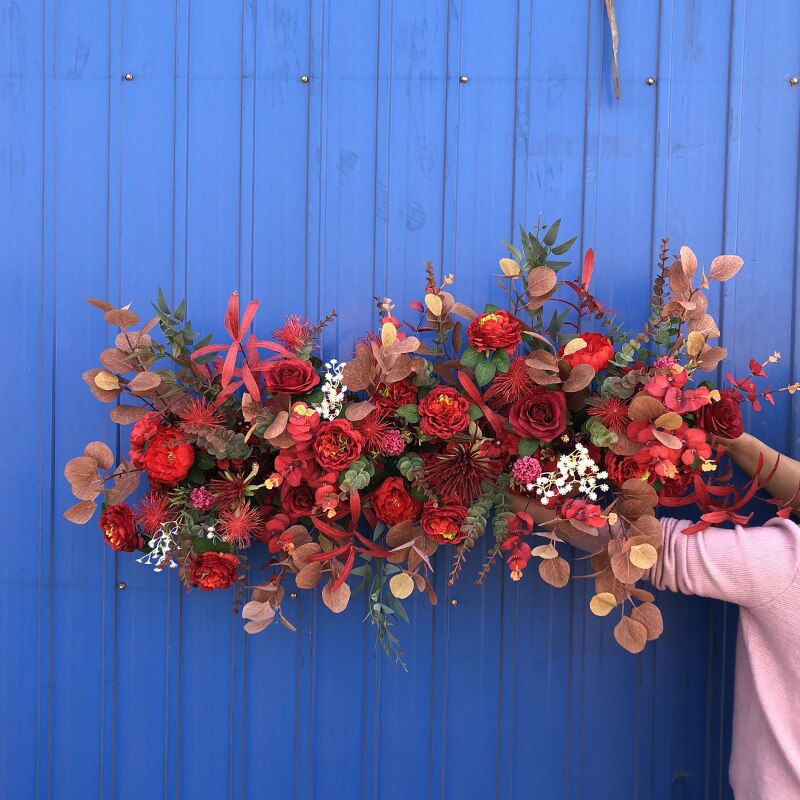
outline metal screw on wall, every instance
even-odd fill
[[[310,80],[308,75],[303,75],[300,77],[300,81],[305,84],[309,83],[309,79]]]
[[[793,86],[797,86],[799,82],[800,84],[800,79],[796,76],[792,76],[789,80],[790,85]]]
[[[297,593],[295,592],[291,592],[289,595],[290,599],[296,599],[297,597]]]
[[[469,77],[466,75],[462,75],[459,79],[460,83],[465,84],[469,82]]]
[[[126,73],[124,76],[125,81],[132,81],[133,79],[133,75],[130,73]]]
[[[124,590],[126,587],[126,583],[124,582],[120,582],[117,584],[117,588],[120,590]]]
[[[458,605],[458,601],[456,598],[452,598],[450,601],[450,605],[452,606],[456,606]]]
[[[646,80],[646,84],[649,86],[653,86],[655,83],[655,79],[652,77],[648,77]]]

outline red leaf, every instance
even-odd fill
[[[749,359],[749,366],[752,376],[766,377],[766,374],[763,369],[761,363],[753,359]]]
[[[594,267],[595,255],[593,249],[589,248],[585,255],[583,264],[581,282],[584,289],[587,289],[592,277]]]
[[[425,309],[422,304],[422,303],[417,300],[409,302],[409,305],[412,309],[421,313],[425,313]]]

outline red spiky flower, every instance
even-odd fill
[[[504,373],[497,373],[483,396],[492,408],[503,408],[512,404],[524,397],[529,397],[536,393],[537,387],[528,375],[525,359],[521,357],[516,357],[511,360],[508,371]]]
[[[302,350],[314,336],[310,325],[307,321],[303,320],[297,315],[287,315],[283,325],[272,332],[273,338],[281,343],[289,349],[296,351]]]
[[[234,509],[227,509],[219,514],[218,527],[225,541],[235,546],[246,547],[250,545],[252,535],[259,531],[264,524],[262,509],[251,506],[249,502],[245,502],[241,507]]]
[[[621,433],[625,431],[629,422],[628,413],[628,404],[619,398],[612,396],[604,398],[596,398],[596,402],[587,407],[587,413],[592,416],[599,418],[603,424],[607,429],[616,433]]]
[[[483,439],[478,441],[450,441],[443,452],[431,455],[427,460],[424,475],[426,481],[437,489],[442,496],[455,496],[465,505],[470,506],[480,493],[481,484],[485,482],[492,484],[502,470],[505,462],[503,451],[490,440]]]
[[[246,477],[238,473],[224,473],[223,477],[218,477],[208,481],[207,488],[213,497],[213,507],[222,510],[229,510],[240,507],[251,493],[249,485],[250,477]]]
[[[203,398],[192,397],[184,403],[177,413],[180,420],[179,427],[190,435],[196,435],[206,430],[222,427],[225,421],[224,416],[218,407]]]
[[[147,533],[152,537],[159,533],[163,525],[171,519],[168,496],[162,492],[151,491],[141,498],[134,511],[136,523]]]
[[[387,416],[381,409],[376,409],[368,414],[365,418],[356,423],[356,428],[364,439],[364,449],[368,451],[380,450],[383,437],[391,428],[387,421]]]

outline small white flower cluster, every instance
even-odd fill
[[[162,572],[162,564],[174,547],[175,540],[178,534],[178,526],[174,524],[170,525],[164,524],[158,534],[149,540],[148,545],[152,548],[150,552],[137,559],[138,563],[149,565],[155,564],[154,572]],[[178,566],[174,559],[169,562],[170,569]]]
[[[608,484],[603,482],[608,478],[608,473],[602,470],[589,455],[586,447],[580,443],[576,443],[574,452],[559,456],[555,471],[543,473],[536,479],[535,483],[525,486],[528,491],[536,491],[542,505],[547,506],[554,497],[568,495],[574,492],[585,496],[593,502],[598,499],[598,491],[605,492],[609,490]]]
[[[323,419],[328,421],[336,419],[340,412],[345,399],[347,388],[343,383],[343,370],[346,362],[338,362],[335,358],[326,363],[325,382],[321,388],[323,395],[323,401],[319,404],[314,404],[313,407]]]

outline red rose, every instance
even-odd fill
[[[194,462],[195,456],[194,448],[184,440],[183,434],[179,429],[171,427],[160,427],[143,455],[143,465],[150,479],[160,484],[167,486],[175,486],[186,477]]]
[[[281,486],[281,510],[286,514],[294,521],[305,516],[310,516],[313,510],[315,502],[315,490],[305,482],[294,486],[285,481]]]
[[[706,431],[721,438],[732,439],[740,437],[744,432],[740,405],[742,396],[734,389],[725,389],[720,392],[720,400],[703,406],[697,411],[697,424]]]
[[[614,350],[611,341],[606,337],[599,333],[588,332],[580,334],[580,339],[585,342],[586,346],[563,357],[572,368],[580,364],[588,364],[593,367],[596,373],[606,368],[614,356]]]
[[[620,456],[607,449],[604,456],[604,464],[609,476],[610,481],[618,487],[621,487],[629,478],[641,478],[647,470],[645,466],[632,458],[627,456]]]
[[[158,413],[150,412],[134,424],[131,430],[130,437],[130,446],[129,457],[133,465],[138,469],[144,469],[144,465],[143,456],[146,445],[156,434],[160,426]]]
[[[98,523],[107,543],[116,551],[132,552],[140,546],[140,538],[136,531],[134,515],[131,508],[127,504],[121,503],[107,507],[100,517]]]
[[[406,490],[403,478],[399,477],[391,477],[386,479],[371,497],[372,506],[378,519],[391,526],[407,520],[412,521],[418,517],[423,505],[418,501]]]
[[[211,551],[207,551],[197,555],[192,562],[189,579],[191,584],[205,591],[229,588],[236,580],[239,560],[234,554]]]
[[[471,321],[467,328],[467,337],[471,345],[481,352],[500,349],[504,349],[510,354],[520,345],[522,338],[522,325],[506,311],[499,310],[481,314]]]
[[[371,400],[378,408],[390,411],[396,411],[400,406],[416,402],[418,392],[418,388],[410,380],[405,379],[389,384],[380,384]]]
[[[564,393],[559,390],[551,391],[541,388],[533,396],[519,399],[511,408],[509,414],[509,420],[514,431],[525,438],[533,438],[548,442],[552,441],[565,430],[567,423],[567,407]]]
[[[363,448],[364,440],[360,432],[356,430],[348,420],[339,419],[321,423],[313,444],[314,456],[317,463],[325,469],[337,471],[343,470],[360,456]]]
[[[441,544],[455,544],[463,540],[466,535],[461,529],[466,518],[467,510],[456,497],[446,497],[436,506],[431,500],[424,504],[421,522],[422,528],[431,539]]]
[[[431,436],[436,436],[442,439],[450,439],[454,434],[466,429],[470,423],[468,400],[451,387],[433,388],[433,390],[419,403],[418,410],[420,418],[420,426],[423,432]]]
[[[267,390],[272,394],[303,394],[309,391],[319,383],[320,379],[310,362],[295,358],[281,360],[269,362],[264,369],[264,380]]]

